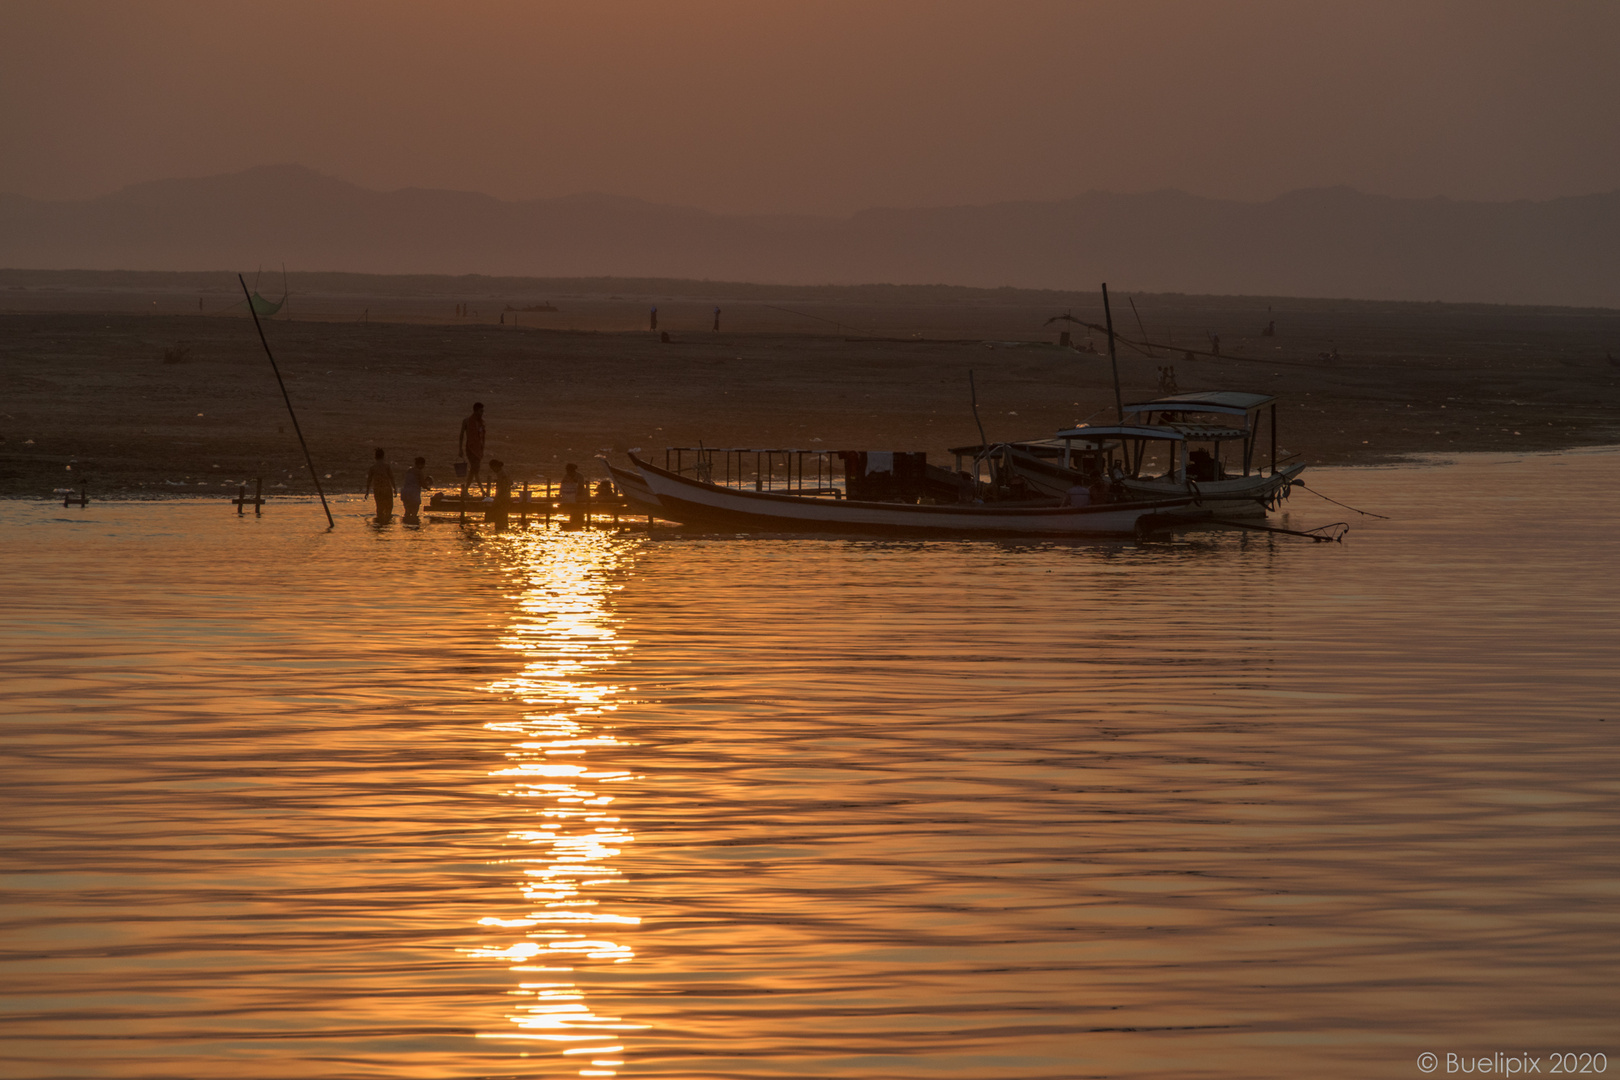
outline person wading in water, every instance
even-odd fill
[[[375,459],[367,474],[367,493],[374,495],[376,510],[376,520],[379,525],[388,524],[392,518],[394,496],[396,488],[391,468],[385,460],[385,449],[377,448],[374,455]]]
[[[486,511],[486,521],[490,521],[499,529],[506,529],[511,504],[512,486],[511,480],[504,471],[504,463],[499,459],[490,459],[491,479],[495,486],[495,497],[490,509]]]
[[[559,503],[568,510],[569,527],[578,528],[583,526],[585,507],[581,492],[583,480],[575,463],[566,463],[565,474],[559,485]]]
[[[423,489],[429,487],[432,481],[425,471],[426,459],[419,456],[414,459],[414,464],[407,470],[399,491],[404,508],[403,523],[408,524],[420,524],[419,511]]]

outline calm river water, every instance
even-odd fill
[[[312,505],[276,501],[258,521],[221,502],[0,504],[4,567],[0,1074],[11,1077],[591,1077],[735,1078],[1418,1077],[1417,1055],[1524,1053],[1603,1052],[1620,1072],[1620,586],[1615,451],[1308,473],[1317,489],[1392,518],[1375,521],[1297,491],[1287,521],[1353,524],[1342,547],[1256,534],[1202,534],[1144,544],[689,539],[606,532],[465,536],[452,526],[369,528],[352,500],[329,535]]]

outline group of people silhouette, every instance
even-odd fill
[[[487,438],[483,402],[475,402],[469,415],[462,421],[458,435],[456,471],[462,483],[463,506],[471,491],[476,489],[483,496],[494,494],[485,518],[503,528],[510,512],[512,497],[512,482],[499,458],[489,458],[487,477],[483,472]],[[418,455],[397,485],[384,448],[378,447],[367,475],[365,492],[375,499],[375,519],[378,524],[388,524],[392,519],[396,491],[403,506],[402,523],[420,525],[420,508],[423,492],[431,489],[433,480],[426,472],[426,458]],[[571,521],[578,521],[581,513],[572,507],[580,501],[583,481],[574,463],[568,463],[559,490],[559,502],[569,506]]]

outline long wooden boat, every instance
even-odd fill
[[[624,469],[606,462],[616,490],[627,505],[637,513],[655,516],[662,514],[663,508],[659,499],[652,491],[641,473],[630,469]]]
[[[729,531],[807,532],[1064,537],[1115,537],[1136,535],[1148,529],[1186,523],[1197,515],[1189,512],[1193,499],[1187,494],[1160,500],[1139,500],[1083,506],[1053,506],[1051,502],[926,504],[875,502],[742,490],[685,477],[630,455],[658,506],[657,515],[686,524]]]

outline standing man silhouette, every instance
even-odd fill
[[[464,454],[468,465],[466,480],[463,486],[464,495],[470,485],[478,482],[480,468],[486,445],[486,430],[483,412],[484,406],[482,402],[475,402],[472,407],[472,414],[463,420],[458,437],[458,457]]]
[[[377,448],[374,455],[375,459],[367,474],[366,491],[374,496],[376,512],[375,519],[378,525],[385,525],[391,521],[396,487],[392,471],[385,459],[385,449]]]
[[[656,306],[652,306],[650,314],[650,330],[656,331],[658,328],[658,310]]]

